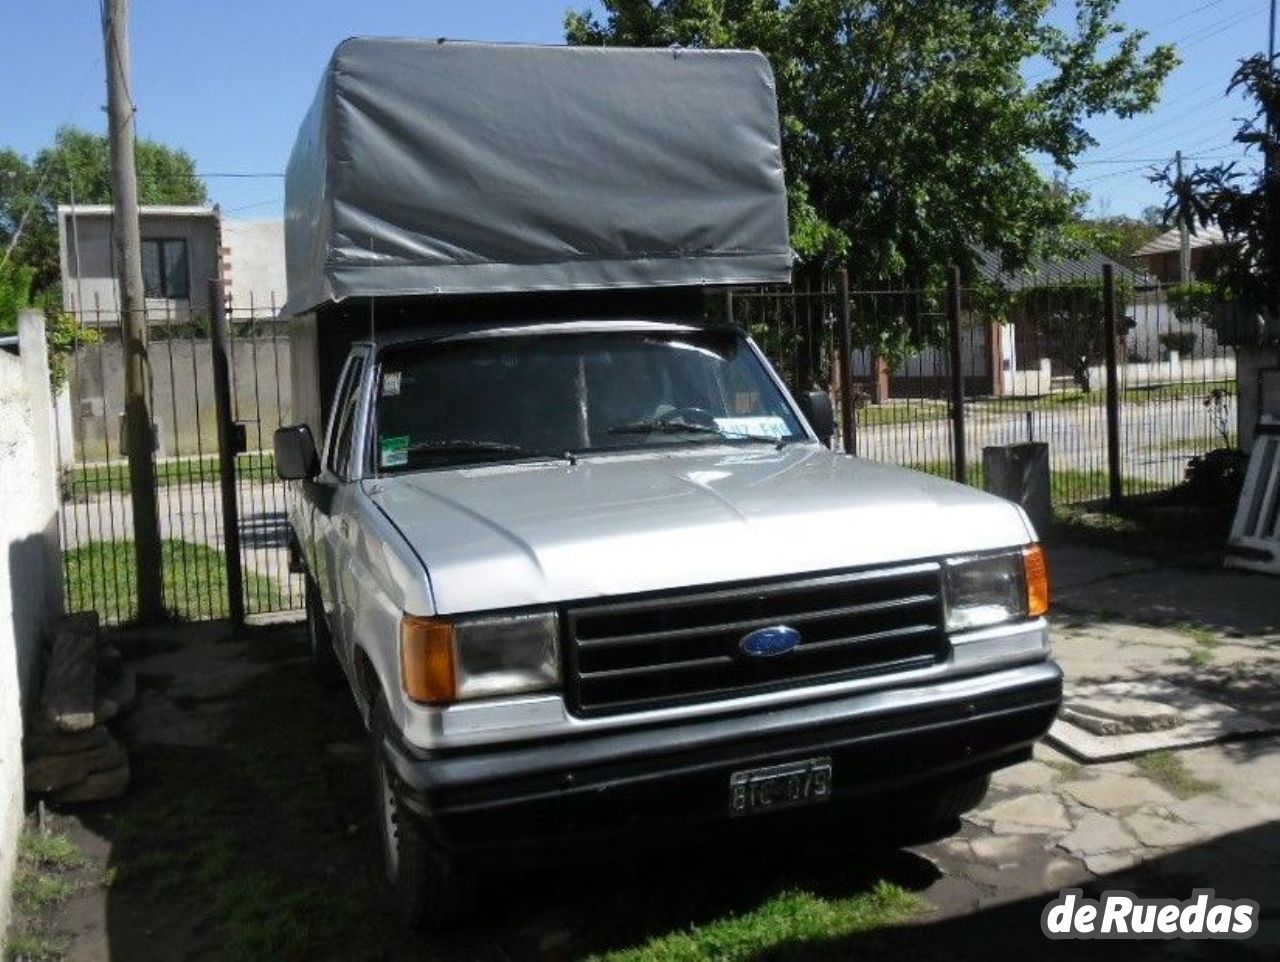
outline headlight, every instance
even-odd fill
[[[460,700],[544,690],[559,684],[558,621],[554,611],[511,615],[453,619],[404,616],[401,623],[401,661],[403,689],[412,700],[426,704],[445,704]]]
[[[951,558],[945,564],[945,588],[948,632],[964,631],[1045,614],[1049,606],[1047,571],[1043,551],[1039,545],[1032,545],[1020,550],[998,554]]]

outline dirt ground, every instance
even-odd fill
[[[472,914],[452,933],[428,938],[406,934],[385,907],[377,871],[364,733],[348,693],[323,690],[310,676],[300,625],[255,629],[234,637],[220,624],[117,633],[114,639],[139,677],[139,704],[117,727],[130,752],[134,782],[126,799],[49,816],[52,829],[69,834],[89,859],[72,873],[76,891],[52,919],[72,960],[335,959],[351,960],[580,958],[644,944],[649,938],[751,911],[777,893],[800,889],[828,899],[858,895],[883,879],[921,896],[929,909],[913,921],[864,934],[783,945],[759,958],[1092,958],[1276,958],[1280,948],[1280,740],[1274,737],[1183,752],[1170,771],[1123,763],[1083,767],[1049,750],[998,777],[990,798],[947,839],[906,839],[886,833],[883,821],[835,815],[740,824],[731,831],[565,851],[491,867],[480,880]],[[1202,571],[1171,575],[1154,565],[1078,550],[1056,556],[1064,612],[1059,618],[1059,653],[1070,676],[1121,677],[1136,665],[1146,673],[1159,655],[1167,673],[1193,671],[1213,692],[1249,694],[1254,707],[1275,706],[1280,633],[1254,597],[1273,582]],[[1199,886],[1262,903],[1260,934],[1248,943],[1050,943],[1040,934],[1040,911],[1060,888],[1071,885],[1185,899]],[[1195,630],[1151,627],[1168,613],[1142,609],[1151,605],[1192,605],[1219,597],[1232,623]]]

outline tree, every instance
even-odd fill
[[[1233,140],[1262,155],[1260,170],[1247,174],[1234,163],[1196,168],[1180,177],[1171,167],[1153,174],[1151,180],[1167,188],[1167,200],[1164,213],[1167,220],[1184,219],[1192,233],[1213,222],[1219,225],[1227,242],[1209,280],[1222,298],[1237,302],[1247,313],[1269,317],[1272,324],[1280,323],[1280,58],[1270,60],[1261,54],[1243,59],[1228,84],[1227,94],[1243,89],[1256,104],[1254,115],[1243,120]]]
[[[604,19],[589,11],[566,14],[566,38],[575,44],[759,48],[774,68],[780,105],[794,248],[811,265],[847,264],[856,282],[902,277],[920,284],[936,280],[948,264],[969,262],[975,245],[997,253],[1009,269],[1025,268],[1067,244],[1064,232],[1083,196],[1048,184],[1028,157],[1037,152],[1069,171],[1079,153],[1095,143],[1082,125],[1090,117],[1110,113],[1124,118],[1150,109],[1164,78],[1178,62],[1170,46],[1143,52],[1144,36],[1113,21],[1116,0],[1078,0],[1074,31],[1064,31],[1047,22],[1051,0],[603,0]]]
[[[1106,344],[1106,310],[1105,291],[1101,280],[1089,278],[1050,285],[1025,287],[1014,294],[1012,300],[1015,311],[1030,322],[1049,354],[1072,373],[1072,377],[1082,392],[1091,391],[1091,367],[1104,359]],[[1125,304],[1131,300],[1131,287],[1125,280],[1116,279],[1116,304]],[[1127,329],[1133,328],[1133,321],[1124,318],[1120,325]]]
[[[1123,264],[1129,263],[1135,251],[1162,233],[1161,228],[1146,221],[1124,216],[1088,219],[1083,218],[1070,228],[1068,233],[1089,249],[1098,251]]]
[[[58,283],[60,273],[57,234],[56,208],[60,204],[106,204],[111,202],[108,138],[69,126],[58,129],[53,146],[41,150],[30,163],[12,149],[0,151],[0,257],[32,269],[32,286],[36,293],[48,290]],[[137,141],[136,150],[140,203],[145,204],[202,204],[208,202],[204,184],[196,174],[194,161],[186,152],[146,139]]]

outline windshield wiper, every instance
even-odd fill
[[[486,439],[431,439],[414,442],[408,445],[407,452],[408,456],[418,455],[455,454],[496,455],[516,455],[523,458],[557,460],[567,460],[572,464],[576,464],[577,456],[571,452],[551,452],[532,450],[518,444]]]
[[[773,445],[779,449],[785,446],[786,440],[779,437],[727,430],[713,425],[694,424],[683,420],[659,419],[649,419],[620,424],[606,430],[610,434],[683,433],[713,435],[724,439],[745,440]]]
[[[432,439],[414,442],[408,445],[408,452],[413,453],[425,452],[440,453],[478,452],[509,453],[533,453],[517,444],[492,440],[478,439]]]

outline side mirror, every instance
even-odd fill
[[[286,480],[307,480],[315,478],[320,472],[320,461],[310,429],[306,424],[298,424],[278,428],[274,433],[274,448],[276,471],[280,478]]]
[[[829,395],[823,391],[809,391],[797,398],[799,407],[820,441],[826,446],[830,446],[835,427],[834,411]]]

